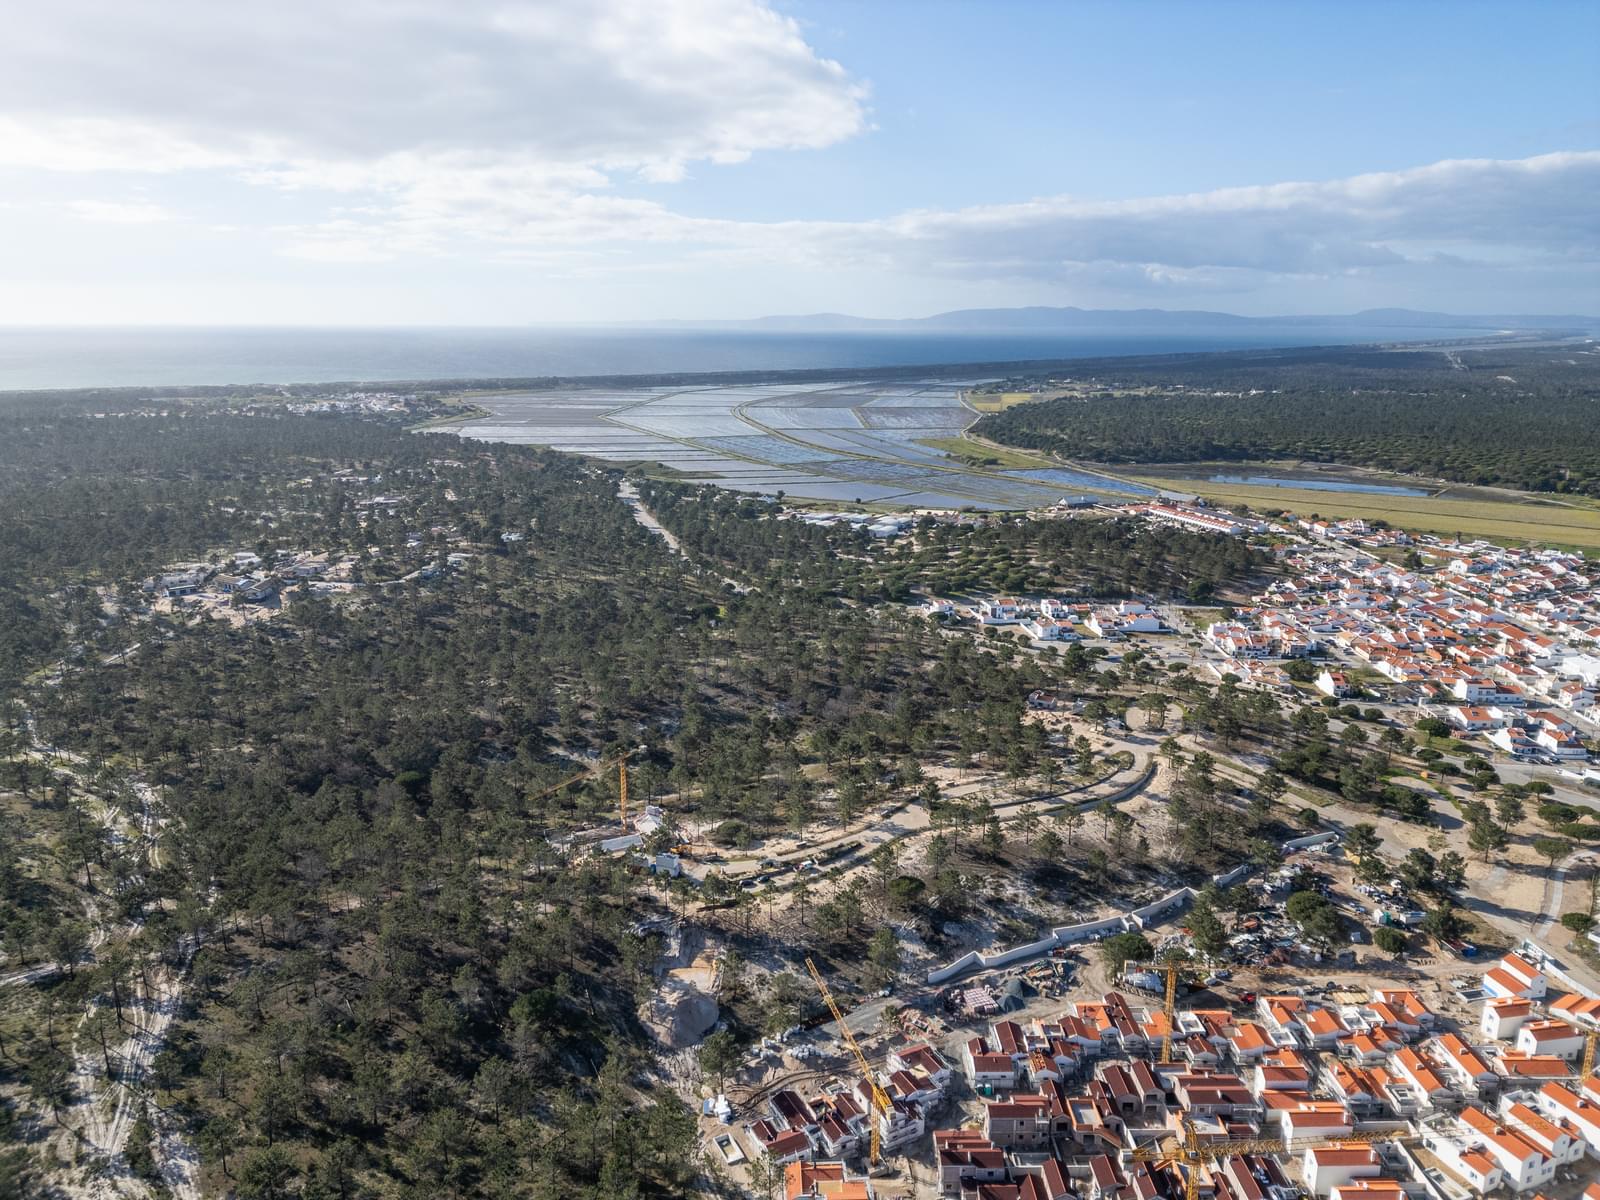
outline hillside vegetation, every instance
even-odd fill
[[[1600,361],[1588,350],[1464,350],[1449,358],[1440,353],[1335,350],[1264,355],[1219,355],[1117,367],[1108,363],[1093,377],[1100,390],[1014,407],[982,417],[973,431],[998,442],[1089,461],[1123,463],[1297,459],[1367,466],[1481,485],[1600,495]]]
[[[565,837],[615,819],[614,776],[552,791],[582,765],[636,745],[635,801],[662,800],[677,819],[724,822],[754,833],[852,817],[885,798],[892,764],[924,755],[987,755],[1026,774],[1045,754],[1022,733],[1023,696],[1057,677],[1032,657],[974,651],[878,599],[982,578],[1167,595],[1235,587],[1265,562],[1238,542],[1104,521],[939,530],[896,547],[774,518],[769,506],[719,493],[647,484],[648,497],[690,550],[677,556],[617,498],[620,472],[550,452],[403,432],[424,410],[390,418],[289,414],[276,404],[111,404],[100,398],[0,408],[0,791],[10,838],[0,844],[0,950],[26,977],[0,993],[0,1114],[32,1149],[0,1164],[0,1182],[121,1168],[150,1179],[192,1146],[204,1194],[625,1200],[717,1192],[683,1097],[660,1073],[636,1005],[651,990],[662,941],[640,923],[678,904],[623,859],[575,854]],[[181,560],[220,561],[248,551],[270,564],[290,550],[348,564],[348,584],[286,583],[272,605],[202,608],[158,602],[142,581]],[[863,960],[868,932],[847,925],[829,943],[842,959]],[[129,1121],[103,1122],[121,1095]]]

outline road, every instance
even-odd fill
[[[1575,868],[1592,866],[1596,860],[1594,853],[1586,848],[1575,851],[1550,873],[1547,879],[1540,917],[1535,923],[1532,937],[1542,942],[1549,934],[1562,913],[1565,886],[1569,873]]]
[[[636,521],[642,526],[662,539],[671,552],[689,560],[688,556],[676,535],[662,525],[656,516],[643,504],[633,483],[625,480],[619,486],[617,495],[631,510]],[[739,594],[751,592],[751,587],[726,575],[718,577],[723,584]]]
[[[736,879],[760,871],[762,862],[795,863],[813,858],[830,847],[845,842],[859,841],[862,848],[855,853],[858,860],[881,845],[926,833],[931,827],[928,810],[920,804],[908,802],[887,808],[876,821],[800,846],[766,852],[740,859],[726,859],[712,863],[698,862],[685,863],[684,872],[700,880],[713,870]],[[1048,812],[1067,803],[1088,812],[1109,797],[1116,803],[1140,793],[1154,777],[1155,763],[1147,753],[1142,762],[1136,757],[1133,766],[1078,789],[1038,794],[992,805],[995,815],[1002,818],[1030,811]],[[986,791],[992,784],[985,779],[943,790],[945,799],[959,799]],[[1081,791],[1087,793],[1082,799],[1068,799]]]
[[[642,504],[636,485],[630,481],[624,481],[619,485],[618,496],[631,510],[636,521],[642,526],[654,533],[662,539],[674,554],[684,555],[680,540],[662,525],[656,517]]]

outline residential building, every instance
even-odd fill
[[[1547,989],[1547,981],[1544,973],[1516,953],[1509,953],[1484,973],[1482,979],[1484,991],[1491,997],[1513,997],[1531,1000],[1543,999]]]

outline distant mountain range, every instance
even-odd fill
[[[1461,315],[1394,308],[1372,309],[1351,314],[1255,317],[1199,310],[1130,309],[1126,310],[1033,306],[1013,308],[962,309],[919,318],[868,318],[836,313],[760,317],[746,320],[708,321],[672,320],[641,323],[649,326],[765,332],[819,333],[860,331],[1001,333],[1006,332],[1129,332],[1216,329],[1276,329],[1354,327],[1366,329],[1420,332],[1448,330],[1600,331],[1600,318],[1576,315]]]

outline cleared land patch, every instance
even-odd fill
[[[999,412],[1016,405],[1056,398],[1056,393],[1022,392],[1010,392],[1006,393],[968,393],[966,398],[973,408],[981,412]]]

